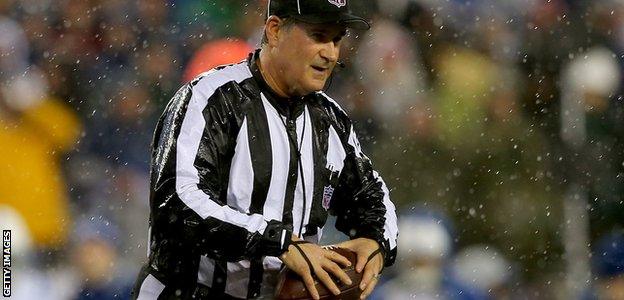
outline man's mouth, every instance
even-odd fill
[[[321,67],[317,66],[313,66],[311,67],[320,72],[325,72],[328,68]]]

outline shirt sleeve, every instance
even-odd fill
[[[349,135],[344,144],[346,152],[345,163],[334,196],[336,200],[332,202],[331,212],[337,216],[336,227],[337,229],[353,238],[363,237],[372,239],[378,242],[384,252],[385,266],[391,266],[396,258],[398,229],[394,204],[390,200],[389,191],[380,175],[375,171],[369,158],[363,153],[359,142],[352,125],[348,124]]]
[[[195,89],[189,84],[176,93],[166,110],[157,127],[152,157],[152,203],[153,217],[160,226],[161,232],[166,231],[175,239],[197,246],[206,254],[213,258],[234,261],[264,256],[280,256],[289,246],[291,233],[283,223],[276,221],[266,221],[262,215],[242,212],[227,205],[226,196],[229,165],[227,157],[232,155],[232,149],[236,138],[237,124],[232,119],[232,114],[227,112],[231,108],[224,97],[214,91],[210,94]],[[179,230],[163,229],[168,226]]]

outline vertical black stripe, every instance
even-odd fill
[[[286,224],[289,224],[294,233],[294,228],[299,228],[299,224],[293,224],[293,211],[294,197],[298,175],[298,151],[295,144],[291,141],[297,141],[296,125],[295,120],[289,117],[286,122],[286,130],[289,140],[290,156],[289,161],[289,169],[286,187],[285,200],[282,222]]]
[[[227,262],[224,260],[215,260],[215,264],[212,284],[211,289],[215,294],[219,295],[223,295],[225,292],[226,283],[227,279]]]
[[[171,233],[180,231],[187,232],[183,220],[189,216],[188,211],[183,210],[184,203],[179,199],[175,189],[175,180],[170,180],[176,178],[176,169],[177,141],[180,134],[183,121],[186,116],[189,103],[192,97],[192,90],[193,84],[182,86],[168,104],[159,121],[158,129],[154,137],[151,162],[152,168],[150,184],[150,224],[152,229],[150,250],[149,265],[158,267],[159,274],[164,274],[162,282],[167,284],[162,294],[166,294],[171,289],[178,289],[185,293],[192,291],[196,281],[199,265],[199,253],[190,239],[172,240]],[[164,204],[168,205],[166,209],[159,208]],[[175,221],[168,216],[176,215]],[[173,256],[177,259],[168,259]]]
[[[208,100],[206,106],[203,108],[202,115],[206,123],[204,127],[197,155],[194,161],[194,165],[198,171],[199,179],[198,186],[216,202],[221,205],[227,204],[227,191],[229,178],[230,168],[234,154],[236,139],[243,122],[243,118],[239,115],[236,119],[235,124],[232,124],[231,117],[223,114],[222,112],[231,110],[221,99],[232,98],[236,99],[241,97],[225,96],[237,90],[235,82],[229,82],[218,88]]]
[[[248,287],[247,298],[255,298],[260,294],[263,277],[264,268],[263,265],[263,258],[255,258],[250,261],[250,277]]]
[[[327,183],[327,168],[326,170],[329,132],[328,133],[329,124],[323,116],[325,112],[314,105],[310,105],[309,110],[312,127],[312,137],[314,165],[314,186],[310,216],[309,221],[309,227],[305,230],[312,235],[316,234],[317,227],[323,227],[327,218],[327,212],[322,206],[323,191],[324,187]]]
[[[256,101],[252,101],[249,106],[247,117],[248,138],[250,155],[252,159],[252,166],[254,174],[254,179],[250,205],[249,209],[251,213],[263,214],[263,209],[267,196],[271,180],[272,170],[272,146],[266,112],[260,96]],[[262,261],[263,257],[250,259],[250,274],[247,294],[247,298],[255,298],[260,292],[263,276],[264,269]]]
[[[247,117],[247,124],[250,155],[252,159],[252,165],[254,176],[253,188],[251,198],[250,213],[263,214],[263,210],[271,180],[272,168],[272,146],[266,113],[261,98],[250,102]]]

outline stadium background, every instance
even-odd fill
[[[624,2],[616,0],[583,1],[565,0],[365,0],[353,1],[356,9],[373,21],[373,29],[366,33],[351,32],[342,47],[346,68],[337,71],[328,88],[355,120],[365,149],[389,185],[401,219],[401,251],[396,266],[385,271],[376,299],[425,298],[432,295],[442,299],[624,299],[624,203],[624,119],[622,104],[624,60]],[[148,204],[149,147],[155,121],[169,98],[183,82],[208,67],[237,60],[259,44],[266,1],[216,0],[1,0],[0,13],[0,226],[14,230],[13,298],[20,299],[126,299],[146,252]],[[327,242],[340,238],[330,232]]]

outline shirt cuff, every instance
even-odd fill
[[[288,248],[291,243],[291,238],[292,232],[287,228],[282,224],[284,223],[274,220],[270,220],[265,229],[261,242],[262,254],[266,256],[279,256],[288,250]]]

